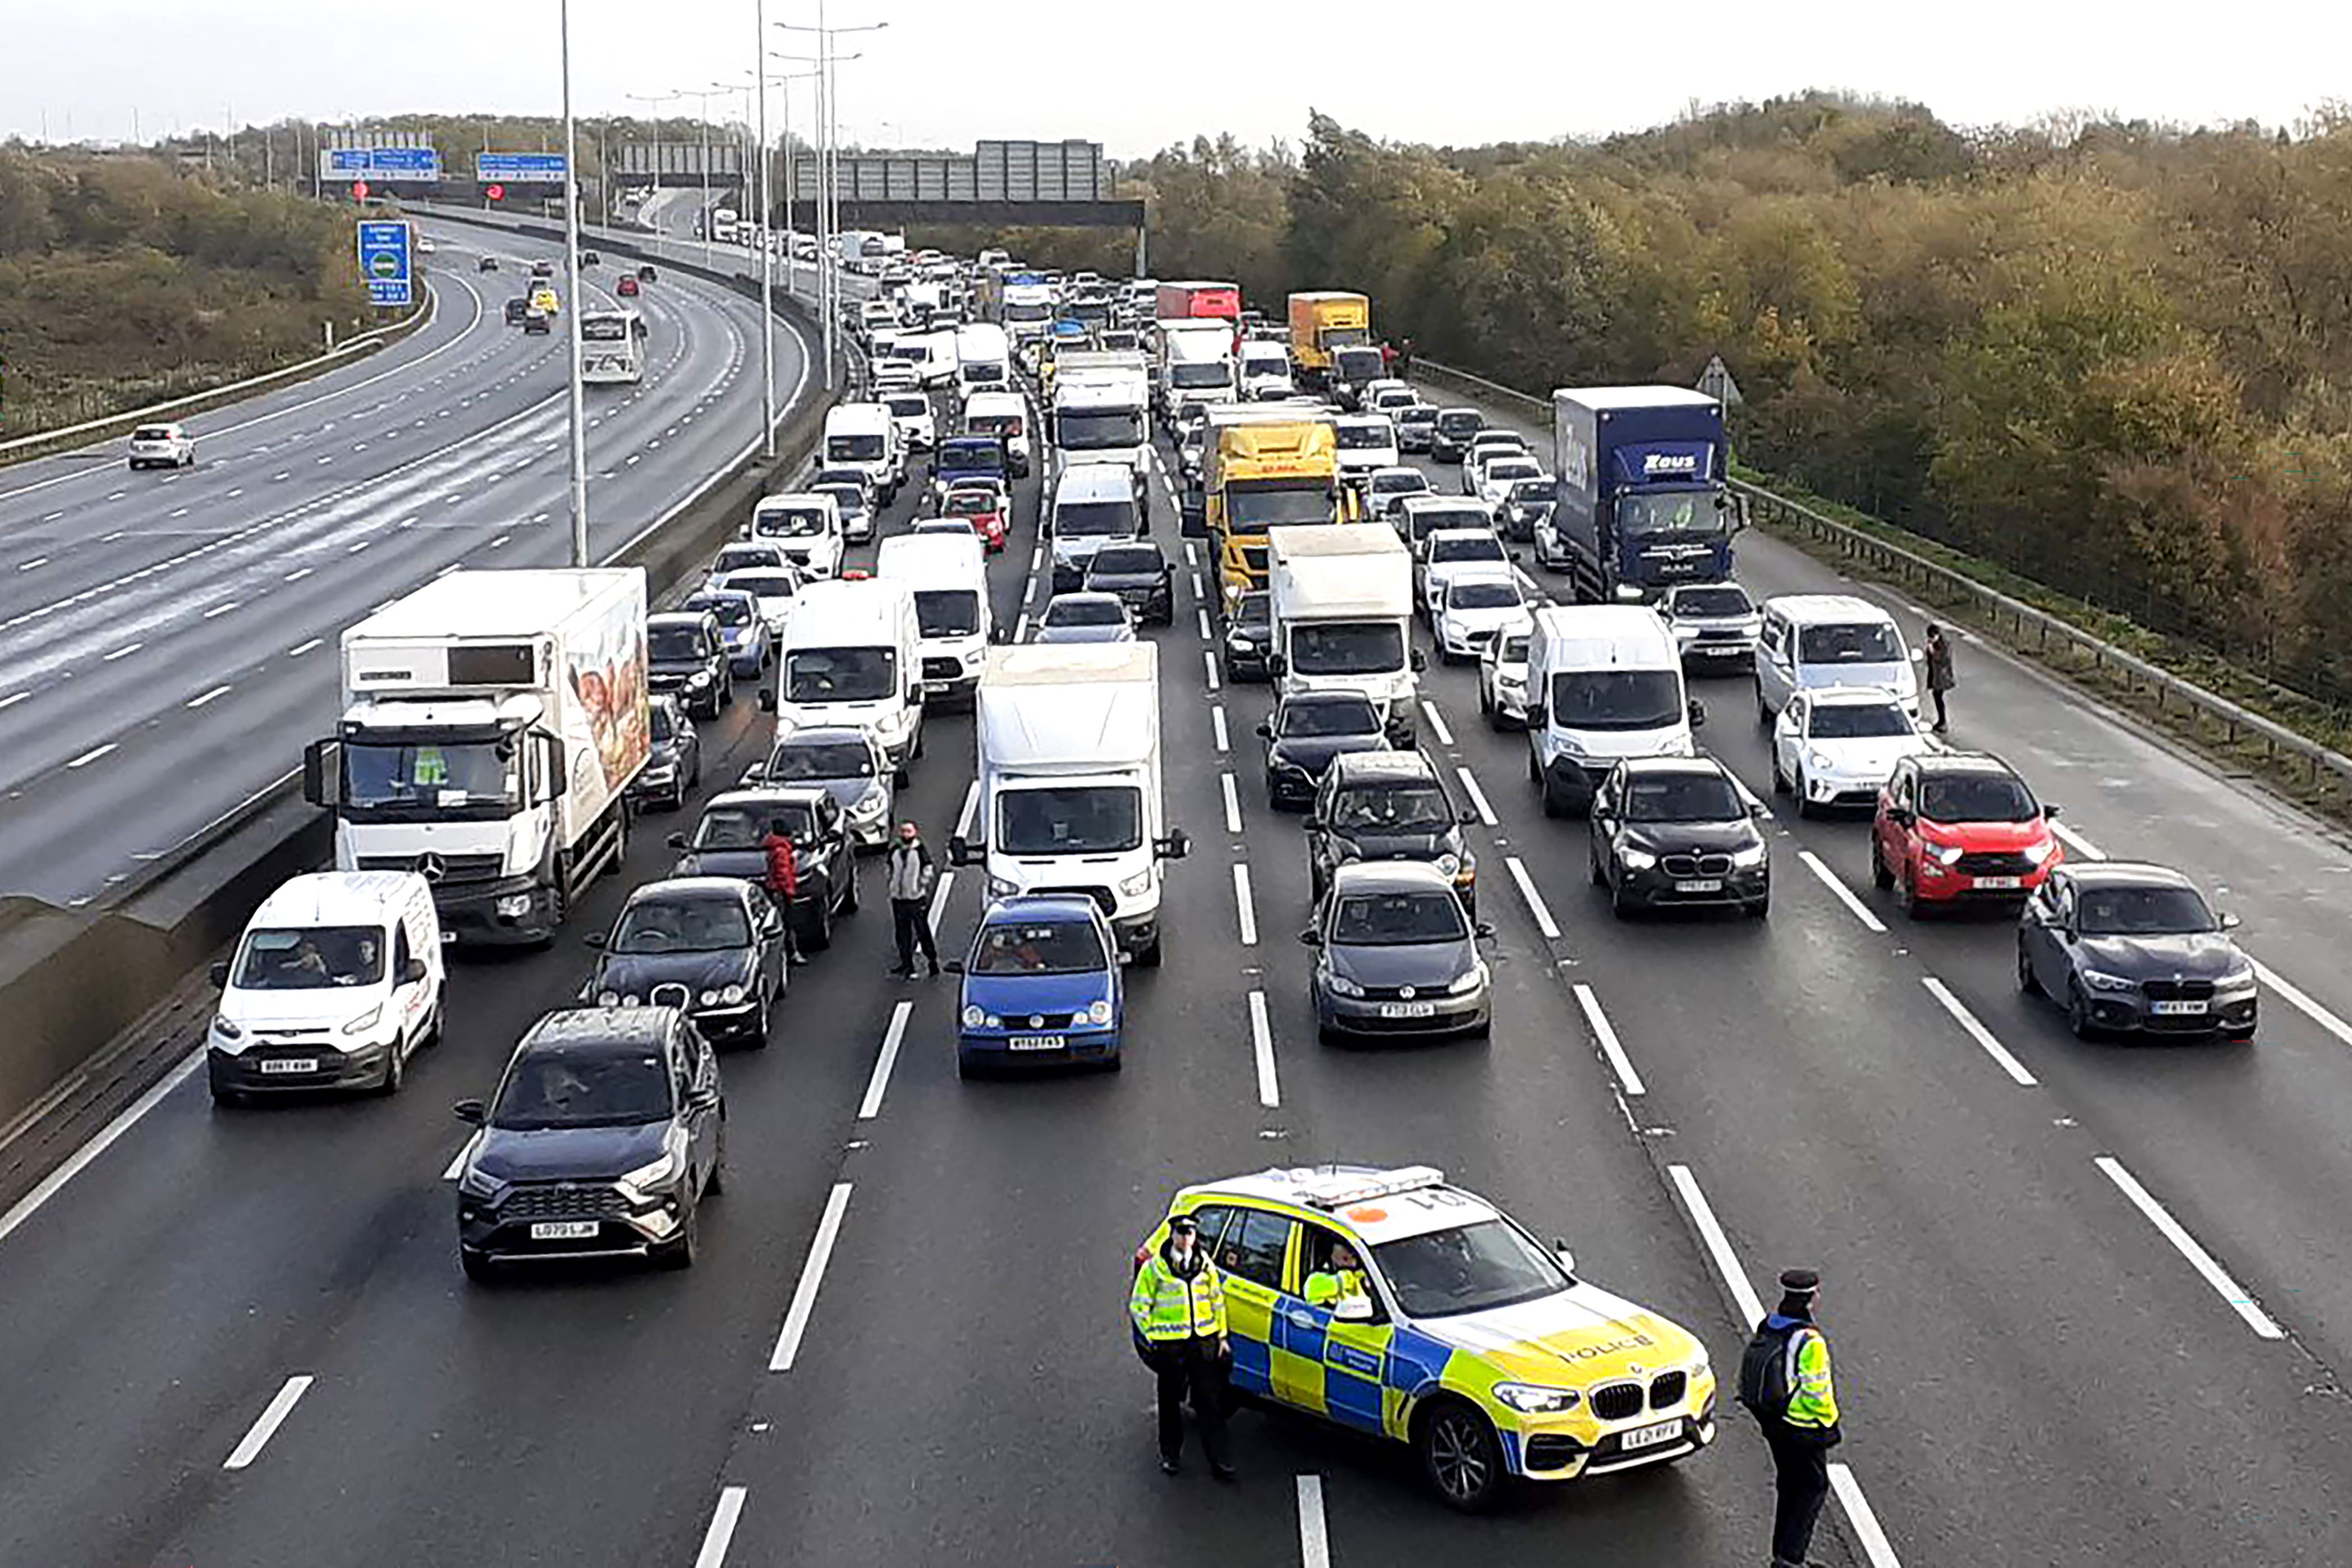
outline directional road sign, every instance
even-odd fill
[[[404,220],[390,221],[362,221],[356,225],[359,263],[368,284],[372,305],[406,308],[414,304],[410,223]]]
[[[484,152],[477,157],[477,180],[482,182],[497,181],[510,183],[563,183],[566,179],[566,162],[563,154],[556,153],[510,153]]]
[[[438,182],[442,176],[440,155],[436,149],[418,147],[346,148],[323,148],[319,154],[322,178],[332,182],[365,180],[380,183],[399,182],[412,183]]]

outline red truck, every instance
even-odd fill
[[[1155,315],[1156,319],[1220,319],[1237,324],[1241,314],[1240,289],[1234,282],[1197,281],[1162,282],[1158,287]]]

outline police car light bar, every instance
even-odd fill
[[[1444,1184],[1444,1173],[1434,1166],[1418,1166],[1399,1168],[1362,1181],[1336,1177],[1302,1194],[1305,1204],[1327,1211],[1380,1197]]]

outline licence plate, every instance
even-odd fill
[[[948,692],[951,683],[942,680],[926,680],[921,683],[922,689],[927,695]]]
[[[1679,1420],[1668,1420],[1632,1429],[1622,1434],[1620,1437],[1621,1449],[1629,1451],[1670,1443],[1680,1437],[1683,1432],[1683,1423]]]
[[[530,1233],[532,1240],[561,1240],[589,1239],[597,1236],[598,1223],[591,1220],[572,1221],[542,1221],[531,1223]]]
[[[1743,653],[1748,651],[1739,643],[1701,643],[1696,650],[1704,654],[1730,656]]]
[[[2155,1000],[2150,1003],[2151,1013],[2158,1016],[2201,1016],[2209,1011],[2210,1004],[2206,999],[2191,1000]]]
[[[1066,1037],[1058,1035],[1014,1035],[1008,1039],[1008,1049],[1014,1051],[1052,1051],[1066,1049]]]
[[[263,1060],[258,1066],[263,1075],[298,1074],[315,1073],[319,1069],[319,1060],[315,1058],[276,1058]]]
[[[1722,879],[1717,878],[1679,880],[1675,883],[1675,891],[1679,894],[1706,894],[1721,892],[1724,884]]]
[[[1435,1005],[1433,1001],[1416,1000],[1412,1001],[1381,1003],[1378,1014],[1384,1018],[1415,1018],[1434,1016]]]
[[[1974,879],[1975,886],[1981,889],[1997,890],[2020,888],[2022,884],[2022,878],[2016,876],[1980,876]]]

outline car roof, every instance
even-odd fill
[[[642,884],[631,891],[625,902],[626,905],[665,898],[723,898],[741,904],[751,884],[740,878],[713,876],[681,876],[662,879]]]
[[[981,918],[983,925],[1004,923],[1031,918],[1073,919],[1095,924],[1100,912],[1091,896],[1075,894],[1013,894],[995,900],[985,908]]]
[[[1425,537],[1428,541],[1439,541],[1476,537],[1497,538],[1492,526],[1482,525],[1474,527],[1443,528],[1431,529]]]
[[[2193,879],[2176,870],[2152,862],[2120,861],[2075,861],[2067,862],[2063,869],[2072,880],[2083,886],[2168,886],[2200,892]]]
[[[1916,759],[1920,769],[1925,774],[1959,775],[1963,774],[1997,775],[2021,779],[2021,775],[2003,759],[1990,753],[1946,751],[1925,754]]]
[[[382,925],[415,891],[417,873],[389,871],[330,871],[298,874],[278,887],[257,907],[248,922],[249,926],[277,925],[310,927],[337,925]]]
[[[1857,621],[1874,622],[1892,622],[1891,612],[1856,595],[1832,593],[1778,595],[1765,601],[1765,608],[1780,612],[1792,622]]]
[[[1190,1186],[1180,1196],[1196,1202],[1219,1196],[1275,1205],[1315,1215],[1371,1245],[1502,1218],[1500,1210],[1486,1200],[1445,1182],[1444,1171],[1429,1166],[1383,1167],[1349,1163],[1309,1167],[1275,1168]]]
[[[1332,761],[1336,780],[1342,783],[1374,782],[1415,779],[1439,780],[1436,768],[1425,755],[1418,751],[1381,749],[1341,754]]]
[[[705,801],[705,810],[722,806],[757,806],[787,803],[814,806],[820,800],[831,799],[830,792],[819,785],[774,785],[744,788],[722,791]]]
[[[1370,698],[1363,692],[1354,690],[1328,689],[1297,691],[1282,695],[1277,702],[1277,707],[1331,706],[1370,706]]]
[[[1102,591],[1074,591],[1052,595],[1047,607],[1047,614],[1051,613],[1055,606],[1066,603],[1086,605],[1108,603],[1124,608],[1124,601],[1117,594]]]
[[[659,1006],[627,1008],[573,1007],[556,1009],[543,1015],[525,1035],[517,1051],[631,1051],[662,1048],[681,1016],[677,1009]]]
[[[786,728],[776,736],[774,745],[779,747],[796,743],[812,745],[856,744],[872,747],[872,738],[868,730],[854,726],[816,726]]]
[[[1130,469],[1123,464],[1083,463],[1065,470],[1055,488],[1054,499],[1056,504],[1066,500],[1133,499],[1133,482]]]
[[[699,626],[708,617],[708,612],[693,610],[680,610],[649,614],[646,622],[649,629],[655,626]]]
[[[1397,504],[1412,512],[1425,510],[1457,510],[1474,513],[1481,517],[1487,515],[1485,507],[1474,497],[1441,494],[1431,492],[1404,497]]]
[[[1517,585],[1517,569],[1506,563],[1473,562],[1465,565],[1464,569],[1448,576],[1449,590],[1474,584],[1492,582]],[[1468,530],[1433,530],[1440,535]]]
[[[1333,894],[1443,891],[1451,894],[1454,886],[1451,877],[1429,862],[1414,861],[1348,862],[1333,869],[1329,887]]]
[[[1420,469],[1408,465],[1381,465],[1371,470],[1370,478],[1377,479],[1385,476],[1403,476],[1412,477],[1424,484],[1428,483],[1428,476]]]
[[[1618,765],[1631,775],[1648,776],[1704,776],[1731,780],[1731,775],[1720,761],[1711,757],[1674,757],[1654,756],[1622,759]]]
[[[1810,689],[1801,694],[1816,707],[1840,706],[1885,706],[1897,702],[1895,694],[1885,687],[1868,685],[1843,685],[1834,686]]]

